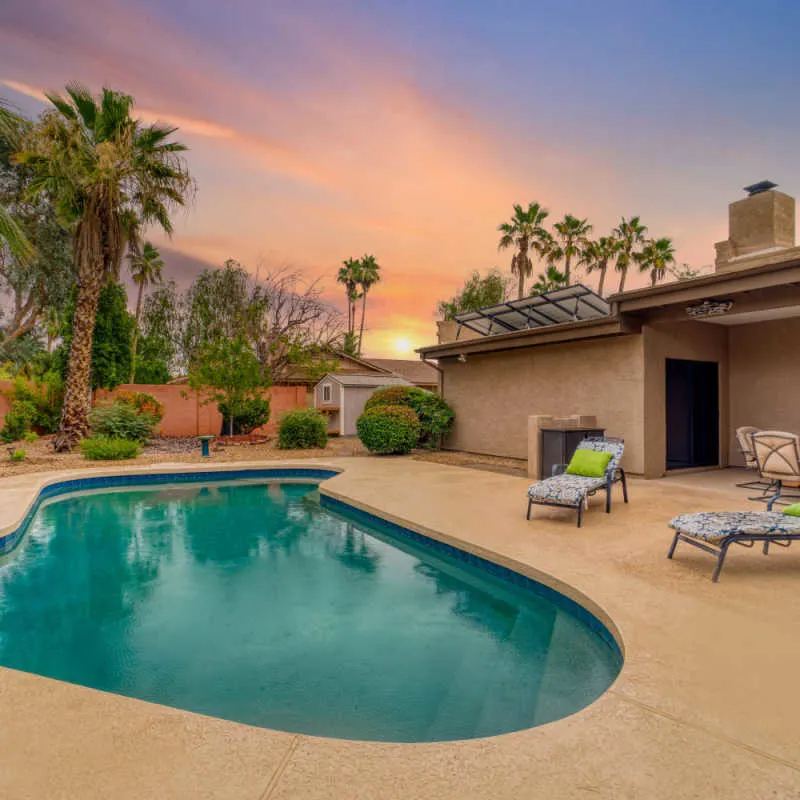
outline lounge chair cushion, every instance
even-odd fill
[[[783,514],[791,516],[800,517],[800,503],[795,503],[784,508],[782,511]]]
[[[800,518],[791,517],[777,512],[750,511],[752,512],[705,512],[681,515],[673,519],[669,524],[671,528],[681,533],[716,545],[731,535],[740,534],[762,535],[773,534],[779,539],[781,533],[800,533]]]
[[[603,452],[580,448],[575,450],[575,452],[566,470],[567,474],[587,477],[602,478],[605,476],[606,469],[609,462],[614,455],[610,452]]]
[[[546,504],[579,506],[589,492],[600,488],[606,485],[606,478],[598,478],[563,474],[547,478],[531,485],[528,491],[528,496],[536,502]]]

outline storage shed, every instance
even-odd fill
[[[318,382],[314,390],[314,406],[328,417],[328,433],[332,435],[356,436],[356,421],[363,411],[365,403],[377,389],[386,386],[402,385],[413,386],[411,382],[402,378],[390,375],[362,374],[339,374],[329,373]]]

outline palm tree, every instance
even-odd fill
[[[10,252],[18,262],[27,263],[33,255],[34,249],[32,245],[8,208],[0,205],[0,242],[4,243]],[[3,146],[14,152],[20,148],[22,137],[30,126],[29,122],[13,112],[4,101],[0,100],[0,138],[3,142]]]
[[[556,233],[565,262],[564,273],[566,285],[571,285],[571,262],[573,257],[580,255],[581,248],[592,228],[587,219],[581,220],[567,213],[563,220],[554,224],[553,228]]]
[[[146,242],[140,252],[134,251],[128,255],[133,280],[138,288],[131,352],[131,375],[130,382],[134,383],[135,373],[135,364],[144,290],[146,286],[162,282],[162,272],[164,265],[159,252],[150,242]]]
[[[556,267],[551,264],[547,267],[546,272],[539,275],[536,282],[531,288],[533,294],[543,294],[569,285],[566,280],[565,274],[560,272]]]
[[[533,265],[528,252],[532,249],[541,255],[548,235],[542,224],[547,217],[549,212],[544,209],[537,203],[529,203],[527,210],[523,209],[520,204],[514,204],[514,213],[510,221],[498,226],[498,231],[502,233],[497,249],[506,249],[513,246],[518,251],[512,256],[511,271],[518,275],[518,297],[523,298],[525,280],[533,273]]]
[[[621,273],[618,292],[623,293],[628,269],[635,257],[634,249],[645,241],[644,236],[647,231],[646,227],[640,224],[640,217],[636,216],[627,220],[623,217],[620,224],[614,229],[613,234],[619,243],[619,248],[616,263],[616,270]]]
[[[348,323],[347,324],[348,332],[352,339],[354,334],[356,313],[355,308],[356,301],[359,297],[358,288],[361,268],[361,264],[359,260],[350,258],[345,260],[337,275],[337,282],[343,284],[345,288],[347,301]]]
[[[134,100],[128,95],[105,88],[97,98],[79,84],[67,84],[66,99],[56,93],[47,96],[53,107],[44,113],[15,159],[30,166],[34,172],[32,189],[50,194],[65,224],[74,226],[74,257],[78,275],[73,328],[61,421],[53,446],[60,451],[72,448],[87,431],[90,400],[90,375],[93,335],[100,291],[106,281],[118,273],[124,250],[136,238],[140,226],[155,223],[170,235],[172,228],[169,213],[174,206],[183,205],[193,183],[181,154],[186,148],[170,138],[177,129],[158,123],[146,126],[131,115]]]
[[[360,267],[358,277],[358,283],[361,290],[362,304],[362,309],[360,327],[360,331],[358,341],[358,355],[361,356],[363,335],[364,330],[367,294],[371,287],[381,280],[380,272],[381,268],[373,255],[365,255],[360,262]]]
[[[580,255],[579,263],[586,266],[589,273],[596,271],[600,272],[597,293],[602,296],[603,294],[608,265],[609,261],[615,257],[619,249],[619,243],[612,235],[595,240],[586,240]]]
[[[668,269],[675,264],[674,250],[671,239],[666,237],[655,240],[648,240],[636,258],[640,271],[645,272],[650,271],[651,285],[655,286],[658,280],[663,279]]]

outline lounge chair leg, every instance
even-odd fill
[[[529,499],[528,503],[526,519],[530,521],[532,505],[532,500]]]
[[[763,554],[768,556],[769,552],[769,543],[766,539],[763,544]]]
[[[606,514],[610,513],[611,509],[612,495],[612,490],[613,484],[610,480],[606,488]]]
[[[583,508],[583,499],[578,506],[577,511],[577,527],[579,528],[581,527]]]
[[[721,546],[720,551],[712,578],[712,582],[718,582],[719,578],[730,542],[724,542]]]
[[[624,503],[628,504],[628,498],[627,483],[626,476],[624,470],[620,468],[621,481],[622,485],[623,493]]]
[[[777,485],[775,494],[768,500],[766,508],[767,511],[772,511],[775,503],[780,499],[782,491],[782,481],[779,480],[775,482]]]
[[[680,533],[676,532],[668,552],[667,557],[668,559],[672,559],[678,542],[679,541]]]

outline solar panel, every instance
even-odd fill
[[[610,314],[610,307],[606,300],[582,284],[577,284],[554,290],[550,292],[510,301],[476,310],[455,315],[454,319],[459,325],[459,333],[462,326],[485,336],[600,318]]]

